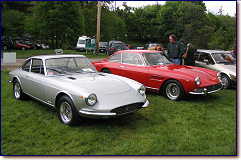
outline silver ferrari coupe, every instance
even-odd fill
[[[130,113],[139,110],[148,106],[150,102],[146,99],[145,90],[145,86],[133,80],[119,76],[103,73],[99,73],[84,55],[44,55],[42,56],[36,56],[28,58],[23,64],[22,66],[17,69],[10,72],[10,78],[9,82],[13,83],[13,93],[15,100],[24,99],[27,95],[44,103],[57,109],[59,118],[62,123],[70,125],[76,124],[82,117],[93,118],[104,118],[113,117]]]

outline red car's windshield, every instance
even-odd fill
[[[157,65],[171,64],[173,63],[169,61],[165,56],[160,54],[161,53],[144,53],[142,54],[144,61],[145,59],[145,63],[150,66]]]

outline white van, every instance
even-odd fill
[[[86,39],[90,39],[90,38],[86,36],[81,36],[83,37],[79,37],[77,42],[76,49],[76,50],[81,51],[86,51],[86,45],[85,47],[86,41]]]

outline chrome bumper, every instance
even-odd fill
[[[114,113],[106,112],[108,113],[104,112],[100,113],[92,111],[84,110],[79,110],[79,114],[85,117],[92,118],[108,118],[113,117],[118,115],[115,113]],[[149,102],[147,99],[146,101],[142,107],[142,108],[146,108],[149,104]]]
[[[219,91],[223,89],[224,87],[222,83],[221,86],[221,87],[215,90],[208,91],[208,89],[207,88],[199,89],[194,89],[194,91],[193,92],[189,92],[189,94],[198,95],[205,95]]]

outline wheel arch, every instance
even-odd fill
[[[110,72],[110,69],[108,68],[103,68],[99,71],[101,72],[105,69],[109,70]]]
[[[62,96],[66,96],[70,98],[74,104],[74,101],[71,95],[65,92],[62,91],[60,92],[56,95],[55,101],[55,105],[54,103],[55,108],[57,108],[58,101]]]

